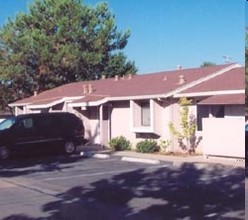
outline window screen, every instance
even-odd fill
[[[145,102],[147,103],[141,103],[141,125],[144,126],[150,126],[150,106],[149,102]]]

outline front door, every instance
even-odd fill
[[[102,114],[102,132],[101,130],[102,138],[102,143],[104,146],[108,146],[109,139],[110,133],[109,135],[110,129],[109,112],[110,110],[108,106],[103,106],[102,111],[103,111]]]

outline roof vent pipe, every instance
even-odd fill
[[[83,93],[86,94],[88,93],[88,86],[87,85],[83,85]]]
[[[37,96],[38,94],[37,90],[36,92],[35,90],[33,96]]]
[[[93,86],[94,85],[90,84],[88,86],[88,92],[91,93],[93,92]]]
[[[179,75],[179,80],[178,84],[184,84],[186,81],[185,76],[183,75]]]
[[[119,79],[119,75],[115,75],[115,81],[118,81]]]
[[[102,79],[106,79],[106,75],[102,75],[101,79],[102,77]]]
[[[132,79],[133,77],[133,75],[132,74],[128,74],[128,80]]]

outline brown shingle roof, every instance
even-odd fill
[[[62,100],[63,97],[56,97],[54,98],[50,98],[38,100],[33,103],[33,104],[38,105],[44,105],[55,102],[61,100]]]
[[[199,84],[184,91],[182,92],[185,93],[195,93],[204,92],[215,91],[234,90],[244,90],[245,88],[245,71],[244,67],[239,67],[241,68],[236,68],[229,71],[224,74],[215,77]]]
[[[218,95],[212,96],[207,98],[203,100],[198,103],[200,105],[228,105],[241,104],[245,104],[245,94],[243,93],[241,94],[236,94]]]
[[[149,74],[139,75],[134,75],[130,80],[127,75],[123,78],[120,78],[116,81],[114,78],[104,79],[93,81],[86,81],[67,84],[53,89],[48,90],[39,94],[35,96],[12,103],[12,105],[21,105],[43,103],[47,103],[47,99],[53,99],[65,97],[75,97],[86,96],[82,100],[78,100],[73,102],[80,102],[78,101],[86,102],[99,100],[105,97],[125,97],[140,96],[155,95],[166,94],[187,84],[200,79],[221,70],[227,67],[232,65],[227,64],[225,65],[211,66],[202,68],[198,68],[175,70]],[[93,86],[93,90],[92,94],[84,95],[84,86],[90,84]],[[185,84],[178,84],[180,76],[184,76],[185,80],[186,80]]]
[[[91,95],[86,95],[85,97],[78,99],[75,101],[73,101],[74,105],[75,103],[79,103],[86,102],[84,103],[97,101],[101,100],[107,96],[99,96],[101,95],[97,96]]]

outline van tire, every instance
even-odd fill
[[[75,152],[76,148],[75,144],[71,141],[66,141],[64,144],[64,152],[67,154],[73,154]]]
[[[5,146],[0,146],[0,159],[5,160],[9,158],[10,154],[10,153],[9,149]]]

